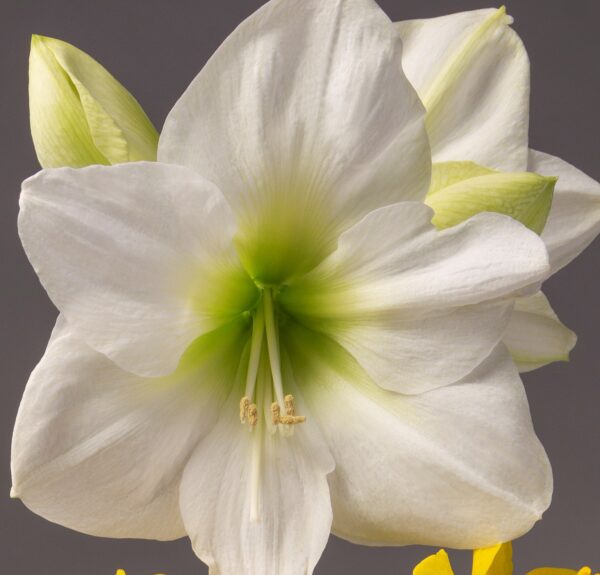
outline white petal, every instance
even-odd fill
[[[541,281],[547,272],[547,256],[543,243],[538,236],[510,218],[496,214],[480,214],[457,226],[443,231],[436,231],[430,223],[431,211],[422,204],[402,203],[374,211],[340,237],[338,249],[306,278],[281,293],[280,302],[290,311],[343,344],[381,387],[407,393],[419,392],[453,382],[468,373],[486,357],[501,339],[513,303],[506,298],[530,284]]]
[[[577,338],[576,334],[564,325],[553,310],[544,294],[540,291],[532,296],[517,299],[506,331],[503,337],[503,341],[521,372],[526,372],[556,361],[568,361],[570,352],[576,344]]]
[[[238,575],[242,573],[254,573],[264,575],[310,575],[328,540],[332,517],[329,491],[326,476],[333,468],[333,463],[316,426],[308,422],[297,427],[291,437],[266,431],[261,420],[252,433],[237,418],[239,397],[233,394],[228,406],[229,416],[222,417],[213,431],[201,444],[192,457],[185,470],[181,487],[181,512],[196,553],[210,568],[212,575]]]
[[[283,266],[300,244],[303,253],[320,252],[304,264],[307,269],[332,247],[339,231],[374,208],[404,199],[423,199],[429,182],[430,157],[421,104],[401,69],[401,44],[393,24],[371,0],[272,0],[241,24],[216,52],[169,114],[159,141],[159,160],[193,167],[223,190],[240,219],[244,244],[256,278],[270,273],[252,261],[267,250],[276,250]],[[261,238],[253,237],[258,225]]]
[[[337,327],[330,334],[356,358],[373,379],[383,388],[404,393],[419,393],[457,381],[485,359],[500,340],[510,317],[511,303],[497,302],[492,304],[460,307],[445,311],[437,310],[428,317],[405,319],[398,313],[372,321],[353,320],[351,326],[346,329]]]
[[[556,272],[571,261],[583,251],[600,232],[600,184],[573,166],[561,159],[535,150],[530,150],[528,170],[545,175],[557,176],[558,180],[555,189],[553,202],[549,217],[542,235],[549,252],[552,272]]]
[[[229,299],[243,302],[254,297],[254,288],[240,266],[232,244],[234,225],[228,208],[215,186],[185,168],[151,163],[136,163],[109,167],[95,166],[78,170],[68,169],[45,170],[24,182],[19,219],[19,232],[27,254],[54,303],[86,342],[124,368],[140,375],[164,375],[174,370],[184,349],[198,336],[218,326],[243,310],[228,308]],[[230,284],[237,293],[245,296],[230,298],[225,291]]]
[[[418,395],[408,396],[385,391],[374,385],[344,351],[326,338],[305,332],[288,330],[283,340],[293,359],[297,383],[302,387],[310,411],[317,419],[336,462],[330,481],[334,517],[333,532],[356,543],[376,545],[397,545],[420,544],[473,549],[513,539],[528,531],[549,505],[552,489],[551,471],[547,457],[533,430],[525,393],[517,372],[505,350],[499,348],[474,372],[456,384]]]
[[[104,356],[93,350],[75,336],[64,319],[60,317],[43,359],[32,373],[26,388],[16,422],[12,446],[13,497],[20,497],[30,509],[49,520],[86,533],[100,536],[162,539],[174,539],[185,535],[178,507],[178,490],[184,466],[198,440],[212,428],[220,406],[229,392],[236,368],[223,363],[231,347],[240,348],[239,337],[227,340],[194,369],[171,376],[168,380],[140,378],[122,370]]]
[[[404,44],[402,64],[407,76],[417,90],[427,110],[427,124],[434,161],[470,160],[483,165],[509,171],[525,171],[527,163],[529,108],[529,60],[521,40],[509,26],[512,20],[502,8],[498,10],[485,9],[454,14],[430,19],[399,22],[397,27]]]

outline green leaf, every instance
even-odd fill
[[[156,160],[158,133],[136,100],[110,73],[91,57],[73,46],[60,40],[34,35],[32,39],[29,64],[29,96],[31,129],[37,156],[42,167],[58,167],[63,166],[80,167],[92,164],[113,164],[131,161]]]
[[[434,164],[430,190],[425,201],[435,212],[432,223],[439,229],[451,227],[481,212],[494,212],[504,214],[514,218],[538,234],[543,230],[551,207],[555,184],[558,178],[542,176],[531,172],[515,173],[508,173],[492,170],[470,162],[448,162]]]

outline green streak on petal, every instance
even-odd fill
[[[347,326],[345,318],[349,309],[361,309],[360,290],[356,289],[357,285],[342,279],[319,274],[311,277],[302,278],[298,283],[292,283],[280,292],[277,300],[283,312],[292,317],[310,329],[329,333],[343,325]]]
[[[238,213],[238,233],[236,239],[237,250],[245,268],[257,283],[269,286],[279,286],[302,275],[315,266],[334,249],[339,230],[335,228],[337,221],[332,215],[331,194],[327,193],[328,185],[326,177],[321,174],[319,162],[294,159],[287,166],[283,160],[279,165],[266,167],[246,182],[247,193]]]
[[[429,129],[439,113],[444,99],[447,93],[452,90],[461,77],[463,73],[477,56],[479,50],[492,35],[501,27],[510,24],[510,19],[506,13],[504,5],[477,27],[464,41],[458,50],[447,60],[446,64],[435,80],[423,94],[421,99],[427,111],[426,124]]]
[[[328,388],[336,394],[348,392],[344,401],[355,400],[361,402],[373,402],[396,417],[400,417],[408,424],[417,423],[419,415],[408,402],[401,401],[402,395],[382,388],[373,381],[357,361],[345,348],[325,334],[313,330],[291,319],[281,327],[280,333],[282,349],[289,361],[294,378],[301,388],[301,394],[311,403],[320,403],[323,399],[323,389]]]
[[[481,212],[494,212],[504,214],[514,218],[538,234],[542,232],[547,220],[552,203],[554,189],[557,179],[527,172],[521,173],[506,173],[490,170],[469,162],[447,162],[433,165],[432,187],[425,201],[435,212],[432,222],[438,229],[444,229],[456,225]]]
[[[219,370],[221,365],[224,369],[233,369],[234,374],[237,370],[250,337],[250,328],[251,324],[249,318],[239,318],[199,337],[186,349],[174,374],[165,378],[170,380],[177,379],[201,367]]]
[[[31,130],[38,160],[43,167],[59,167],[63,166],[80,167],[92,164],[112,164],[132,161],[155,160],[158,141],[158,133],[136,100],[110,73],[91,57],[69,44],[55,39],[32,35],[29,69],[29,94]]]
[[[228,265],[228,262],[214,262],[212,268],[203,270],[201,277],[197,279],[191,276],[185,284],[189,292],[189,302],[198,315],[214,318],[216,324],[221,324],[232,320],[255,308],[260,298],[260,291],[247,274],[239,265]]]
[[[144,385],[140,391],[144,393],[155,393],[160,394],[175,389],[177,396],[185,401],[198,402],[200,418],[202,415],[202,406],[207,405],[215,406],[224,404],[231,393],[242,394],[244,368],[248,360],[248,342],[250,331],[250,321],[246,318],[240,318],[199,337],[190,344],[182,356],[176,370],[168,376],[152,379],[152,386]],[[162,395],[163,402],[167,396]]]
[[[282,325],[280,332],[281,344],[290,359],[295,374],[303,382],[302,393],[310,394],[314,393],[318,395],[320,387],[327,384],[327,377],[323,377],[327,371],[332,371],[350,384],[368,380],[368,376],[356,361],[343,347],[326,335],[313,330],[293,320],[289,320]]]

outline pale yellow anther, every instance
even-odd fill
[[[272,422],[276,424],[293,425],[305,422],[307,417],[303,416],[299,416],[295,415],[295,410],[294,399],[292,395],[286,395],[284,400],[286,409],[286,415],[281,415],[281,408],[277,402],[273,402],[271,406]]]
[[[301,423],[303,423],[307,420],[305,416],[292,416],[284,415],[286,416],[281,416],[279,420],[279,423],[289,425],[293,425]]]
[[[280,407],[278,403],[277,402],[273,402],[271,406],[271,410],[272,422],[275,425],[279,423],[280,417]]]
[[[250,399],[245,395],[240,401],[240,420],[243,424],[247,421],[253,427],[257,424],[258,420],[258,412],[256,404],[250,402]]]
[[[254,427],[257,424],[258,420],[258,414],[257,405],[253,403],[249,405],[248,410],[248,419],[250,426]]]
[[[240,403],[240,419],[241,423],[245,423],[246,419],[247,419],[250,405],[250,401],[248,397],[246,396],[245,396],[241,398]]]
[[[287,416],[294,416],[295,414],[295,406],[294,399],[293,395],[289,394],[287,395],[286,395],[284,399],[284,403],[286,411]]]

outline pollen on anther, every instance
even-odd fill
[[[293,425],[301,423],[303,423],[307,420],[305,416],[292,416],[284,415],[286,416],[281,416],[279,419],[279,423],[289,425]]]
[[[271,406],[272,423],[274,424],[293,425],[306,422],[306,417],[295,415],[295,405],[293,395],[285,395],[284,402],[286,410],[286,415],[281,415],[281,408],[277,402],[273,402]]]
[[[272,423],[275,425],[279,423],[280,417],[280,407],[278,403],[277,402],[273,402],[271,406],[271,411]]]
[[[258,414],[257,405],[253,403],[249,405],[248,410],[248,421],[251,427],[253,427],[257,424],[258,420]]]
[[[256,403],[251,403],[249,398],[245,396],[240,399],[240,420],[243,424],[247,421],[252,428],[257,425],[258,419],[258,411]]]
[[[286,411],[287,416],[294,416],[295,414],[295,407],[294,396],[290,394],[287,394],[284,399],[284,403]]]
[[[246,420],[249,414],[250,401],[248,397],[246,396],[245,396],[241,398],[240,403],[240,412],[239,414],[241,423],[245,423]]]

